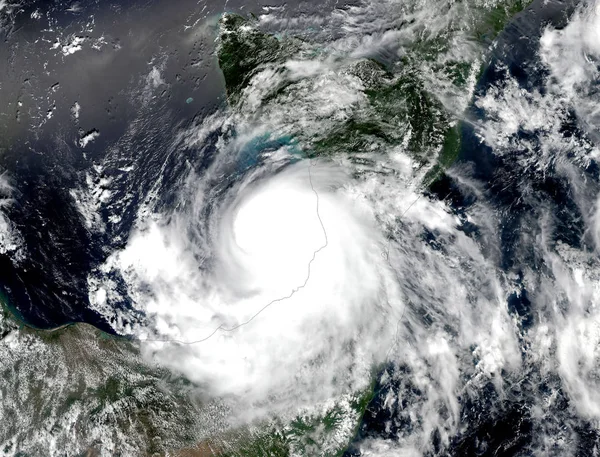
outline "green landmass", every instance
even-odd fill
[[[5,307],[0,313],[0,357],[3,361],[0,371],[0,416],[6,420],[0,431],[0,441],[7,449],[24,452],[22,455],[42,455],[48,443],[32,440],[31,433],[40,429],[55,434],[56,444],[67,450],[78,444],[93,453],[110,446],[110,442],[118,443],[124,453],[128,449],[135,450],[137,455],[162,454],[197,440],[197,419],[202,407],[190,396],[179,378],[168,371],[143,363],[137,346],[124,338],[108,337],[99,330],[89,325],[81,323],[46,331],[27,327],[15,321]],[[67,437],[69,442],[60,442]]]
[[[423,74],[430,70],[438,79],[447,81],[459,91],[467,91],[469,84],[478,79],[484,68],[482,60],[446,58],[450,51],[451,35],[456,32],[451,25],[449,29],[435,36],[423,35],[407,48],[406,53],[395,62],[381,62],[371,58],[358,59],[340,67],[340,71],[358,78],[363,86],[368,105],[356,110],[351,117],[341,122],[333,121],[326,132],[308,132],[301,129],[290,133],[298,139],[307,157],[345,155],[359,162],[365,159],[360,155],[365,152],[384,153],[400,146],[416,160],[419,166],[427,170],[422,183],[428,185],[454,163],[459,156],[461,122],[455,113],[448,112],[440,100],[428,88],[427,80],[423,79]],[[254,17],[247,18],[236,14],[224,14],[220,22],[218,58],[224,76],[227,94],[233,108],[239,103],[243,89],[247,87],[260,70],[268,67],[283,72],[282,66],[287,59],[311,59],[323,52],[306,52],[311,43],[299,44],[299,40],[288,38],[283,39],[261,31]],[[530,4],[532,0],[505,0],[488,7],[474,7],[470,12],[473,18],[470,34],[480,44],[482,57],[486,46],[494,40],[514,15]],[[289,102],[295,81],[288,81],[275,88],[261,101],[265,105]]]
[[[482,19],[475,24],[473,31],[475,38],[483,42],[491,43],[504,29],[509,21],[517,14],[522,11],[531,4],[533,0],[505,0],[497,4],[483,15]]]

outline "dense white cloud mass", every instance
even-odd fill
[[[206,384],[213,393],[243,395],[264,400],[267,395],[287,394],[292,384],[302,385],[306,395],[328,395],[327,385],[337,389],[363,387],[372,365],[382,360],[392,341],[393,325],[388,324],[399,319],[403,306],[393,272],[383,255],[386,241],[376,228],[372,209],[351,195],[346,185],[350,181],[339,166],[315,161],[300,161],[265,177],[253,171],[224,192],[218,200],[207,200],[201,192],[196,195],[191,211],[174,215],[167,224],[152,223],[132,236],[127,248],[110,260],[126,277],[136,293],[136,303],[151,317],[155,331],[140,339],[158,339],[170,342],[148,341],[143,346],[148,353],[152,352],[159,362],[183,371],[195,381]],[[194,217],[207,211],[213,215],[205,226]],[[202,242],[198,242],[198,230],[202,231]]]
[[[140,338],[145,355],[189,377],[213,395],[229,397],[253,406],[248,415],[262,414],[262,410],[291,412],[349,392],[357,392],[370,382],[373,367],[388,359],[410,366],[410,379],[424,395],[413,400],[403,414],[420,417],[418,431],[409,440],[410,446],[426,446],[430,432],[439,428],[447,440],[459,427],[459,392],[493,380],[502,385],[501,372],[521,367],[515,327],[505,305],[505,287],[492,259],[486,258],[479,245],[459,229],[461,222],[444,203],[420,196],[418,183],[423,172],[400,150],[374,168],[353,165],[347,161],[299,161],[283,166],[291,156],[283,149],[265,159],[266,164],[218,186],[211,181],[229,161],[218,161],[205,177],[192,176],[183,197],[187,203],[176,213],[152,219],[131,236],[127,248],[111,257],[103,269],[122,273],[137,307],[150,317],[147,326],[122,327]],[[107,282],[92,284],[97,302],[109,302],[114,289]],[[473,213],[473,221],[494,230],[494,216],[483,206]],[[427,242],[427,234],[434,234],[437,243]],[[462,377],[466,375],[473,377],[466,387]],[[464,188],[477,192],[466,179]],[[391,406],[400,401],[390,397]]]

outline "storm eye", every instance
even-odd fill
[[[239,262],[253,275],[263,275],[284,289],[291,289],[301,284],[306,276],[308,266],[316,251],[326,245],[326,234],[318,213],[318,196],[306,182],[303,187],[296,187],[292,184],[283,183],[270,189],[269,184],[247,196],[243,196],[233,216],[233,239],[240,252]]]

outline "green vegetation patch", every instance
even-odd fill
[[[234,14],[225,13],[219,21],[220,29],[217,53],[219,66],[224,76],[228,96],[235,98],[239,93],[249,82],[256,69],[268,63],[280,59],[284,48],[277,38],[261,31],[256,28],[255,20]]]
[[[500,2],[490,10],[487,11],[482,14],[482,20],[477,22],[474,28],[473,33],[476,39],[483,42],[492,42],[505,27],[512,18],[531,4],[533,0],[508,0]]]

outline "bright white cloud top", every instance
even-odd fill
[[[255,170],[216,199],[207,199],[201,191],[196,195],[192,210],[173,215],[167,224],[152,223],[132,236],[127,248],[111,259],[110,263],[124,274],[134,293],[136,303],[150,318],[151,328],[139,331],[145,352],[153,354],[160,363],[183,372],[195,381],[206,384],[213,393],[243,395],[262,400],[268,396],[304,392],[308,395],[326,397],[334,390],[363,387],[373,364],[381,361],[392,343],[394,326],[403,309],[394,273],[384,255],[386,240],[376,227],[372,210],[351,194],[345,185],[349,180],[339,167],[325,163],[306,160],[284,167],[270,176]],[[204,227],[194,215],[211,212],[210,222]]]

